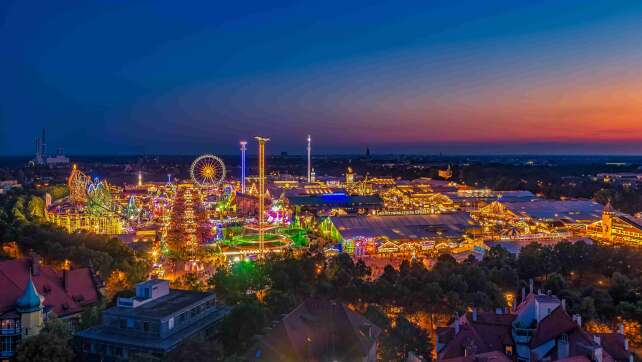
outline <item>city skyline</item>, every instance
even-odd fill
[[[642,27],[642,4],[595,2],[540,2],[532,4],[497,1],[490,3],[417,2],[404,7],[383,3],[266,4],[226,5],[204,3],[180,8],[169,2],[71,6],[42,4],[35,9],[22,1],[1,4],[0,40],[6,45],[0,50],[0,75],[5,81],[0,88],[0,155],[32,155],[34,139],[43,127],[48,129],[48,150],[63,148],[70,154],[236,154],[239,141],[262,133],[272,138],[269,153],[305,154],[306,135],[314,137],[314,154],[362,154],[368,146],[374,153],[465,154],[642,154],[642,80],[637,72],[642,61],[639,33]]]

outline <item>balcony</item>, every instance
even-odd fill
[[[21,330],[18,326],[18,328],[0,328],[0,335],[5,336],[19,335],[21,334]]]
[[[12,357],[14,352],[12,351],[0,351],[0,357],[3,358],[8,358]]]
[[[534,335],[535,331],[535,329],[527,328],[521,328],[513,326],[513,338],[515,342],[521,344],[528,344]]]

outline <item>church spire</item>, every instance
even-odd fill
[[[615,210],[613,207],[611,203],[611,202],[610,198],[607,203],[603,209],[603,213],[615,214]]]
[[[32,279],[31,273],[30,272],[28,282],[25,289],[21,297],[19,297],[16,303],[17,311],[21,313],[27,313],[35,311],[41,309],[44,299],[44,297],[38,293]]]

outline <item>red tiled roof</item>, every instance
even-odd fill
[[[630,351],[625,350],[625,336],[621,334],[617,333],[595,333],[595,335],[600,337],[602,347],[616,360],[620,361],[629,359]]]
[[[65,284],[63,278],[63,274],[46,265],[40,265],[38,274],[33,276],[33,281],[39,294],[44,295],[44,305],[50,307],[56,315],[63,316],[77,313],[82,310],[82,306],[98,302],[98,293],[88,268],[75,269],[68,272],[68,282],[69,290],[65,290]],[[28,280],[31,267],[31,258],[18,259],[0,262],[0,301],[0,314],[14,310],[16,302],[23,292]]]
[[[464,356],[465,346],[471,344],[476,347],[475,355],[495,351],[504,351],[505,344],[513,345],[511,330],[512,325],[515,315],[509,314],[497,314],[493,312],[480,312],[477,316],[477,320],[473,321],[471,313],[467,314],[462,320],[459,333],[451,338],[443,352],[440,355],[440,359],[450,359]],[[446,331],[442,331],[442,334],[446,335]]]
[[[530,343],[530,346],[534,348],[544,343],[549,340],[553,339],[562,334],[570,332],[579,327],[578,326],[560,305],[559,306],[539,322],[533,338]]]

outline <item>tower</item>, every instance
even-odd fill
[[[246,149],[247,143],[246,141],[242,141],[240,142],[241,148],[240,147],[241,153],[241,192],[245,194],[246,187],[245,189],[246,175]]]
[[[312,182],[312,178],[311,161],[311,137],[309,134],[307,137],[307,182],[310,183]]]
[[[452,169],[450,164],[449,164],[446,170],[439,169],[438,172],[439,177],[440,177],[446,180],[450,179],[452,177],[453,173]]]
[[[602,237],[606,240],[612,241],[611,229],[612,229],[613,216],[615,216],[615,211],[612,206],[610,200],[609,200],[603,209],[602,216],[602,233],[603,233]]]
[[[141,187],[142,185],[142,171],[139,170],[138,175],[138,186]]]
[[[37,164],[41,164],[41,152],[40,154],[41,148],[41,142],[39,137],[36,137],[35,140],[35,163]]]
[[[264,234],[265,212],[265,156],[264,151],[265,147],[265,143],[271,139],[267,138],[258,136],[254,138],[258,141],[259,146],[258,155],[258,163],[259,173],[258,177],[259,181],[259,226],[259,246],[260,254],[263,255],[264,251]]]
[[[41,151],[40,149],[42,159],[45,160],[46,158],[46,129],[43,128],[42,130],[41,145]]]
[[[38,293],[32,279],[31,271],[30,273],[28,282],[22,295],[16,302],[16,311],[19,313],[21,321],[22,337],[26,337],[36,335],[41,331],[44,325],[43,312],[43,305],[44,297]]]
[[[354,173],[351,167],[349,165],[346,172],[346,179],[345,181],[346,185],[351,185],[354,181]]]

